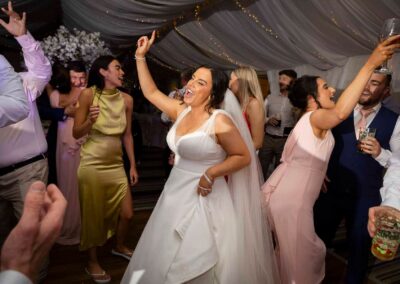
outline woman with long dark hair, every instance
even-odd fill
[[[380,66],[383,61],[391,57],[395,49],[400,47],[400,44],[394,44],[400,37],[396,36],[384,41],[378,45],[352,82],[346,89],[335,105],[334,98],[335,89],[329,86],[322,78],[315,76],[304,76],[296,80],[289,94],[289,98],[293,106],[300,109],[302,116],[291,133],[285,145],[280,164],[263,186],[271,226],[276,237],[277,244],[276,248],[281,279],[284,284],[295,283],[300,284],[321,283],[325,274],[325,246],[315,233],[313,218],[313,206],[320,192],[325,176],[329,159],[335,142],[331,130],[351,114],[359,99],[365,86],[376,67]]]
[[[191,80],[187,84],[183,99],[184,103],[169,97],[159,91],[147,67],[145,56],[155,39],[155,32],[150,39],[143,37],[139,39],[136,54],[137,67],[140,84],[145,97],[175,122],[168,134],[167,141],[170,148],[176,154],[173,168],[160,197],[145,228],[121,283],[202,283],[241,284],[276,283],[276,268],[273,254],[271,236],[265,232],[262,218],[258,178],[255,161],[255,152],[251,137],[243,118],[237,101],[231,93],[232,99],[229,103],[225,95],[228,85],[228,78],[222,71],[212,67],[202,66],[194,72]],[[239,116],[238,121],[222,109],[223,104],[226,110],[230,106],[233,113]],[[227,183],[225,176],[229,177]]]
[[[130,220],[133,214],[132,201],[129,184],[134,185],[138,179],[135,163],[133,148],[133,140],[131,132],[131,121],[133,105],[133,100],[129,95],[118,90],[122,85],[124,73],[118,60],[111,56],[102,56],[94,61],[89,73],[88,84],[89,88],[83,90],[79,98],[79,107],[75,115],[75,121],[73,129],[73,134],[76,139],[88,134],[86,142],[82,145],[81,154],[81,159],[78,171],[81,211],[81,232],[80,249],[89,251],[89,260],[86,271],[96,283],[108,283],[111,279],[110,275],[106,273],[100,265],[97,256],[97,247],[102,245],[112,236],[116,233],[116,245],[111,253],[125,258],[129,260],[133,251],[125,246],[124,242]],[[129,183],[124,170],[122,152],[122,143],[125,148],[130,162]]]

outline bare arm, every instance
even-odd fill
[[[93,96],[93,91],[88,88],[83,90],[79,98],[79,106],[75,113],[75,116],[73,130],[73,135],[75,139],[78,139],[89,133],[91,129],[93,124],[96,120],[98,116],[99,112],[99,107],[92,106]]]
[[[249,151],[240,134],[239,131],[233,123],[231,119],[224,115],[217,114],[215,128],[215,133],[219,143],[227,154],[227,158],[222,162],[207,169],[205,173],[201,176],[197,190],[198,194],[206,197],[212,190],[212,186],[213,182],[216,177],[225,176],[243,168],[249,164],[251,160],[251,157]],[[235,140],[235,144],[231,142]]]
[[[122,137],[122,141],[124,145],[130,164],[130,184],[133,185],[137,183],[138,179],[134,154],[134,143],[131,130],[132,123],[133,101],[132,97],[124,93],[123,92],[124,101],[125,99],[126,109],[126,115],[127,125]]]
[[[396,40],[400,40],[400,36],[393,36],[378,45],[372,53],[364,65],[349,86],[348,86],[340,97],[334,109],[319,109],[311,114],[311,123],[313,127],[322,130],[327,130],[334,127],[344,120],[350,115],[357,103],[367,82],[375,69],[379,66],[386,60],[391,58],[395,49],[400,48],[400,44],[395,44]]]
[[[161,92],[157,87],[151,75],[146,62],[145,57],[146,54],[155,40],[155,32],[153,31],[150,41],[147,36],[144,36],[139,39],[137,45],[137,49],[135,53],[136,59],[137,70],[140,84],[142,91],[144,95],[150,102],[164,113],[173,120],[176,120],[177,116],[184,108],[179,101],[171,98]]]
[[[264,134],[264,128],[265,118],[262,110],[263,106],[261,105],[260,105],[259,101],[255,99],[251,99],[247,107],[246,111],[248,115],[250,124],[251,126],[251,134],[254,146],[256,150],[261,148],[263,144]]]

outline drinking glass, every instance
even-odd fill
[[[400,34],[400,19],[398,18],[392,18],[385,20],[385,21],[381,29],[381,31],[379,37],[380,42],[384,41],[385,40],[389,37],[399,34]],[[380,68],[375,70],[376,73],[387,74],[391,74],[392,72],[388,67],[388,61],[386,60],[380,67]]]
[[[393,210],[388,210],[383,213],[377,217],[375,224],[376,228],[376,233],[373,239],[372,238],[371,252],[374,256],[381,260],[385,261],[392,260],[395,256],[399,245],[400,237],[400,223],[399,214]]]
[[[372,128],[368,127],[369,128],[360,128],[359,133],[359,137],[357,143],[357,151],[360,153],[366,154],[362,149],[361,142],[368,137],[375,137],[376,133],[376,128]]]
[[[275,114],[274,116],[278,122],[276,126],[277,127],[281,127],[281,114],[279,113]]]

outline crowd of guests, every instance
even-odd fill
[[[111,253],[130,261],[121,283],[245,283],[321,283],[324,278],[326,247],[330,247],[339,224],[345,218],[349,248],[346,283],[362,283],[366,275],[371,237],[375,232],[375,215],[382,211],[400,209],[399,199],[400,129],[398,114],[386,107],[390,93],[391,76],[373,72],[400,47],[399,36],[394,36],[380,43],[336,102],[336,90],[321,77],[305,75],[299,78],[294,70],[282,70],[279,74],[279,93],[263,98],[256,71],[250,67],[241,67],[231,71],[230,78],[222,71],[207,65],[183,74],[182,88],[166,95],[159,90],[147,66],[146,55],[155,40],[155,33],[149,38],[145,36],[138,40],[135,58],[141,90],[148,101],[163,112],[164,120],[172,125],[167,140],[173,159],[173,166],[161,195],[134,251],[124,244],[133,212],[130,187],[138,182],[132,133],[133,98],[121,89],[125,74],[119,61],[111,56],[101,56],[93,62],[88,73],[83,62],[71,62],[67,68],[51,65],[39,44],[26,29],[26,15],[15,13],[10,2],[8,8],[3,10],[9,17],[9,22],[0,23],[21,45],[27,72],[16,74],[4,57],[0,55],[0,222],[6,224],[11,212],[19,221],[12,232],[2,225],[3,238],[9,235],[2,248],[0,283],[28,283],[42,280],[47,270],[49,250],[54,242],[64,245],[77,245],[89,254],[85,270],[95,283],[107,283],[112,280],[97,257],[97,249],[115,234],[115,245]],[[46,137],[42,127],[36,100],[43,93],[47,93],[49,107],[41,107],[40,114],[53,120]],[[375,135],[368,137],[357,147],[360,131],[367,127],[376,129]],[[128,159],[128,170],[124,169],[123,148]],[[17,252],[22,257],[17,261],[11,260]]]

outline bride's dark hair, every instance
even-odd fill
[[[205,108],[209,113],[211,109],[219,109],[221,105],[222,101],[223,103],[225,93],[228,87],[228,77],[222,70],[205,65],[203,65],[196,69],[205,68],[209,70],[210,70],[212,78],[212,87],[211,92],[210,99],[208,103]]]
[[[303,113],[306,111],[308,104],[308,96],[312,96],[319,106],[318,97],[317,99],[318,90],[317,79],[321,77],[315,76],[304,75],[296,80],[291,87],[289,91],[288,97],[292,105],[297,108]]]

